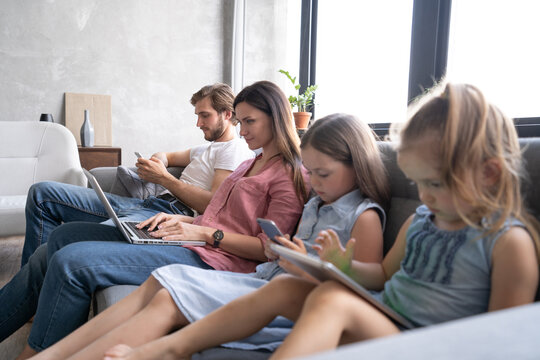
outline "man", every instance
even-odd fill
[[[140,221],[150,217],[159,212],[193,215],[192,209],[200,213],[204,211],[214,193],[227,176],[243,161],[255,156],[244,141],[236,136],[233,108],[234,94],[228,85],[220,83],[203,87],[191,97],[191,101],[197,116],[197,126],[203,131],[205,139],[211,142],[185,151],[166,153],[162,152],[154,154],[150,159],[138,159],[137,166],[139,175],[143,180],[162,185],[167,191],[158,197],[152,196],[146,199],[129,198],[111,194],[107,196],[114,210],[124,219]],[[32,186],[29,191],[26,207],[26,231],[22,259],[22,265],[26,264],[29,258],[40,245],[47,242],[50,232],[62,223],[75,221],[104,222],[108,220],[104,207],[92,189],[54,182],[41,182]],[[168,166],[185,166],[181,179],[177,179],[166,170]]]

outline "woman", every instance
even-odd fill
[[[251,149],[262,148],[262,153],[254,159],[244,162],[221,185],[203,214],[195,219],[178,215],[158,214],[143,224],[149,223],[156,237],[206,241],[207,245],[203,247],[189,247],[133,246],[124,242],[116,228],[100,224],[73,222],[62,225],[51,234],[47,247],[49,261],[43,280],[35,317],[27,346],[19,358],[24,359],[50,346],[85,322],[92,293],[97,289],[118,284],[141,284],[155,268],[174,263],[181,263],[205,269],[227,270],[237,272],[252,272],[258,263],[266,260],[262,243],[266,238],[255,221],[257,217],[273,218],[284,231],[293,232],[308,193],[305,183],[300,157],[299,140],[294,127],[290,107],[284,94],[275,84],[262,80],[240,91],[234,103],[236,115],[241,124],[241,132]],[[36,298],[39,290],[40,274],[23,274],[21,281],[35,280],[37,289],[30,295]],[[44,251],[38,251],[31,257],[31,261],[44,261],[33,257],[43,257]]]

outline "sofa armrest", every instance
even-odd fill
[[[130,196],[121,183],[117,181],[117,167],[98,167],[90,170],[90,172],[95,176],[103,191],[123,196]],[[179,178],[184,168],[185,167],[168,167],[167,170],[173,175],[178,178]],[[136,171],[136,167],[130,167],[130,169]]]

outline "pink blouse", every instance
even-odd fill
[[[244,161],[220,186],[212,198],[204,213],[194,219],[193,224],[221,229],[225,232],[230,232],[259,237],[263,245],[267,238],[256,221],[257,217],[272,219],[284,233],[293,234],[296,225],[302,212],[304,203],[297,196],[291,176],[291,171],[283,162],[281,156],[269,160],[256,175],[245,177],[246,174],[260,157]],[[253,272],[259,261],[246,259],[207,244],[203,247],[188,247],[200,256],[203,261],[217,270],[222,270],[246,273]],[[306,171],[302,168],[306,186],[309,190]]]

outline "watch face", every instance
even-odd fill
[[[214,239],[219,241],[223,239],[224,235],[222,230],[216,230],[213,235]]]

